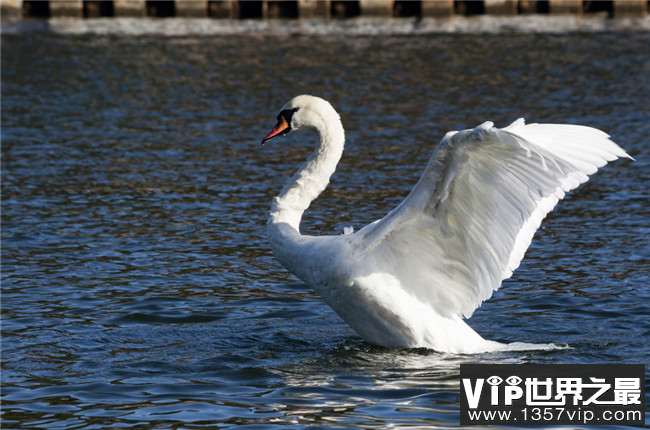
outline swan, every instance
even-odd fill
[[[405,199],[383,218],[352,233],[324,236],[302,235],[299,228],[303,213],[326,187],[342,155],[345,135],[339,115],[326,99],[301,94],[288,102],[277,115],[277,124],[262,140],[262,144],[294,131],[312,130],[318,138],[317,147],[272,203],[267,226],[267,236],[274,255],[285,268],[315,290],[329,306],[367,342],[389,348],[424,348],[453,353],[474,353],[506,349],[520,343],[505,344],[483,339],[465,321],[517,268],[542,220],[565,194],[587,180],[600,167],[620,157],[632,158],[600,130],[580,125],[528,124],[521,118],[501,130],[488,121],[473,129],[448,132],[435,149],[420,179]]]

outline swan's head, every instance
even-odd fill
[[[332,124],[340,124],[340,120],[339,116],[329,102],[321,98],[308,95],[301,95],[294,98],[283,107],[277,117],[277,123],[273,129],[263,138],[261,143],[263,144],[276,137],[285,135],[292,131],[298,130],[306,128],[309,129],[324,130]]]

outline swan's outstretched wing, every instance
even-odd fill
[[[472,130],[448,133],[434,152],[420,180],[406,199],[384,218],[347,237],[354,250],[355,259],[362,262],[358,267],[396,277],[404,289],[443,315],[457,314],[468,317],[517,268],[543,218],[568,191],[575,188],[609,161],[628,155],[599,130],[585,126],[545,124],[527,124],[521,119],[503,129],[494,128],[492,123],[487,122]]]

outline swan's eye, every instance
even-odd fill
[[[299,108],[291,108],[293,109],[288,109],[282,110],[279,114],[277,118],[278,122],[282,118],[284,118],[287,123],[291,125],[291,121],[293,114],[299,110]]]

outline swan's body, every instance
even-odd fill
[[[406,199],[385,217],[352,234],[332,236],[308,236],[300,234],[299,225],[303,212],[326,187],[343,152],[344,132],[339,116],[327,101],[311,96],[297,96],[282,109],[276,126],[262,142],[298,129],[313,129],[320,139],[314,152],[273,202],[268,225],[268,238],[274,253],[283,266],[314,289],[345,321],[370,343],[391,348],[424,347],[446,352],[469,353],[500,349],[508,346],[483,339],[463,321],[509,277],[519,264],[543,218],[568,191],[576,187],[607,162],[628,155],[601,131],[583,126],[544,124],[526,124],[521,119],[501,130],[487,122],[472,130],[448,133],[436,149],[419,181]]]

